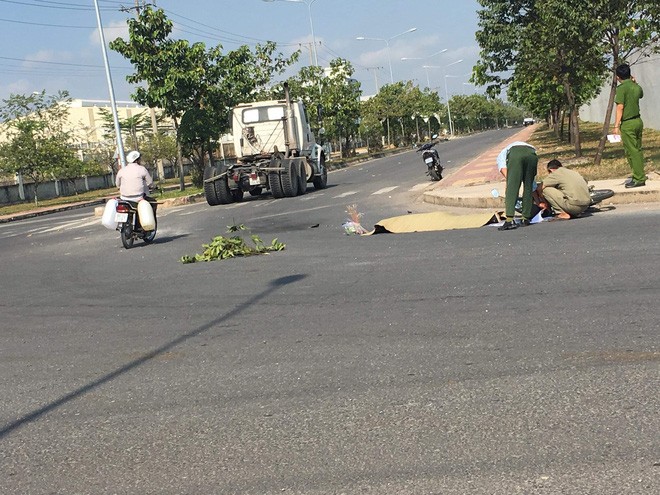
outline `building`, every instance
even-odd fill
[[[643,59],[631,66],[631,71],[636,80],[642,87],[644,91],[644,96],[640,103],[640,112],[645,127],[660,131],[660,54],[655,54],[647,58]],[[603,122],[605,117],[610,94],[610,81],[601,90],[600,94],[588,104],[581,106],[579,115],[582,120],[593,122]],[[612,123],[616,112],[612,111]]]

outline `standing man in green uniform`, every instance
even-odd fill
[[[533,193],[534,179],[537,173],[538,159],[535,148],[527,143],[519,141],[510,144],[501,151],[497,157],[498,169],[506,168],[505,212],[506,218],[504,224],[497,230],[511,230],[520,226],[514,222],[515,206],[521,184],[523,184],[522,209],[522,217],[521,227],[530,225],[533,202]]]
[[[616,109],[615,125],[613,130],[613,134],[620,134],[626,156],[632,171],[632,178],[625,184],[626,188],[645,186],[646,176],[644,170],[644,158],[642,148],[642,142],[643,122],[640,116],[639,100],[643,97],[643,90],[631,76],[629,64],[621,64],[616,69],[616,76],[618,84],[615,97]]]

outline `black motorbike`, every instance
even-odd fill
[[[422,152],[422,156],[427,166],[427,173],[431,178],[432,181],[438,181],[442,179],[442,174],[443,168],[440,162],[439,154],[435,148],[437,141],[434,139],[438,136],[434,136],[432,141],[421,146],[417,150],[417,152]]]
[[[157,202],[152,198],[147,197],[146,200],[150,203],[153,210],[155,225],[153,230],[145,231],[140,223],[138,212],[138,203],[131,201],[120,199],[117,200],[115,219],[117,223],[117,229],[120,233],[122,244],[124,248],[129,249],[132,247],[136,239],[141,239],[147,244],[152,243],[156,235],[157,227],[157,218],[156,216]]]

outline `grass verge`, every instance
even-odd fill
[[[623,178],[630,175],[631,171],[624,154],[623,144],[619,143],[613,144],[608,142],[605,147],[600,165],[594,166],[594,160],[602,130],[602,123],[580,122],[582,157],[576,159],[573,145],[565,141],[559,141],[552,130],[542,129],[536,131],[528,141],[537,148],[539,159],[539,173],[541,177],[547,174],[545,166],[550,160],[555,158],[560,160],[562,164],[578,172],[588,181]],[[660,131],[646,128],[643,132],[643,146],[645,158],[645,167],[646,173],[655,172],[660,173]]]
[[[62,197],[39,201],[38,205],[31,201],[4,206],[0,207],[0,216],[16,214],[56,206],[63,206],[83,202],[98,200],[110,197],[118,196],[118,191],[116,187],[111,188],[102,189],[81,193],[77,195]],[[172,180],[164,181],[161,187],[169,187],[161,192],[155,191],[151,195],[159,201],[167,199],[198,194],[203,192],[203,189],[187,184],[184,191],[180,191],[177,187],[179,183],[177,178]],[[174,187],[176,189],[168,189]]]

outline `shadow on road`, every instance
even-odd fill
[[[299,274],[282,277],[272,280],[267,288],[241,304],[237,304],[235,309],[181,336],[101,377],[63,396],[40,408],[26,414],[14,421],[3,426],[0,430],[0,439],[5,437],[14,431],[27,424],[35,421],[50,412],[65,404],[70,402],[117,378],[126,373],[133,370],[165,353],[170,351],[177,346],[196,336],[200,335],[225,321],[229,320],[242,312],[243,308],[247,308],[282,287],[305,279],[308,275]]]

